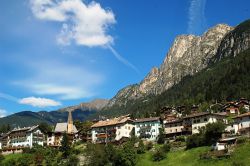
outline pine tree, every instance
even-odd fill
[[[63,153],[63,157],[66,158],[68,157],[70,153],[70,149],[69,140],[67,133],[64,133],[63,136],[61,143],[60,151]]]

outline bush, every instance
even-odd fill
[[[159,144],[164,144],[165,140],[164,129],[163,128],[159,128],[159,136],[157,142]]]
[[[152,142],[148,142],[147,146],[147,150],[151,150],[153,147],[153,143]]]
[[[127,142],[122,149],[119,149],[118,151],[114,165],[123,166],[135,166],[136,164],[137,155],[135,150],[133,146],[133,144],[132,144],[128,142]]]
[[[1,161],[3,161],[4,160],[4,156],[2,154],[0,154],[0,163],[1,163]],[[1,152],[0,152],[1,153]]]
[[[233,161],[232,166],[244,166],[246,165],[242,162]]]
[[[237,144],[242,144],[246,142],[248,138],[246,137],[240,137],[238,138],[237,139]]]
[[[179,136],[177,137],[176,137],[175,141],[180,142],[185,142],[186,141],[185,136]]]
[[[164,153],[162,149],[160,149],[156,150],[153,154],[152,159],[153,157],[153,161],[160,161],[164,159],[165,157],[166,159],[166,154]]]
[[[225,125],[221,122],[217,122],[215,123],[211,123],[207,124],[205,128],[204,139],[205,139],[204,141],[206,145],[211,145],[216,143],[221,137],[221,136],[225,129]]]
[[[190,149],[196,147],[203,146],[205,145],[203,135],[199,134],[194,134],[192,135],[187,138],[186,145],[187,147],[185,148]]]
[[[139,143],[137,151],[138,154],[142,154],[145,153],[145,146],[142,140],[140,140]]]
[[[76,155],[70,155],[66,165],[71,166],[77,166],[79,161],[79,160]]]
[[[166,143],[167,144],[164,144],[162,148],[163,152],[165,152],[165,153],[170,151],[171,147],[170,144]]]

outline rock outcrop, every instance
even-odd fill
[[[151,70],[147,76],[138,84],[131,85],[124,88],[117,93],[117,95],[110,100],[106,107],[107,108],[117,105],[119,106],[124,105],[130,100],[138,99],[151,94],[155,95],[159,94],[168,89],[179,82],[184,76],[188,75],[192,75],[205,68],[209,63],[211,58],[215,56],[223,38],[234,28],[224,24],[219,24],[210,29],[201,36],[189,35],[181,35],[176,38],[172,46],[166,56],[162,64],[159,68],[155,67]]]

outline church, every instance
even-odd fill
[[[64,133],[67,133],[69,140],[70,143],[74,143],[78,138],[78,131],[73,123],[72,112],[73,111],[69,110],[68,117],[68,121],[63,123],[57,123],[53,132],[48,133],[47,142],[47,146],[52,146],[56,147],[61,146],[61,143],[63,136]]]

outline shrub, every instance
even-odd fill
[[[145,146],[142,140],[140,140],[139,143],[137,151],[138,154],[142,154],[145,153]]]
[[[79,160],[76,155],[70,155],[68,160],[67,163],[68,166],[77,166],[79,161]]]
[[[133,144],[132,144],[128,142],[127,142],[122,149],[119,149],[117,154],[116,159],[114,163],[114,165],[125,166],[134,166],[136,165],[136,161],[137,157],[136,152],[133,146]]]
[[[189,149],[196,147],[202,146],[206,143],[204,143],[204,139],[203,135],[199,134],[194,134],[190,136],[187,138],[186,145],[188,150]]]
[[[242,144],[246,142],[248,138],[246,137],[240,137],[238,138],[237,139],[237,144]]]
[[[185,136],[179,136],[177,137],[176,137],[175,141],[180,142],[185,142],[186,141]]]
[[[162,149],[160,149],[156,150],[153,154],[152,159],[153,157],[153,161],[160,161],[164,159],[165,157],[166,159],[166,156]]]
[[[169,143],[165,143],[167,144],[164,144],[162,148],[163,152],[165,152],[165,153],[170,151],[171,147]]]
[[[159,144],[164,144],[165,140],[164,130],[165,129],[161,128],[159,130],[159,136],[157,142]]]
[[[215,123],[210,123],[206,125],[204,136],[205,141],[206,145],[211,145],[217,142],[221,137],[221,136],[225,129],[225,125],[221,122],[217,122]]]
[[[147,146],[147,150],[151,150],[153,147],[153,143],[152,142],[148,142]]]
[[[4,157],[1,153],[0,151],[0,164],[2,160],[3,162],[4,158]]]

